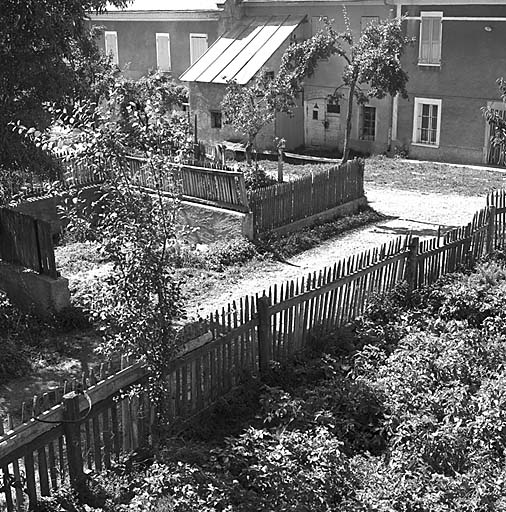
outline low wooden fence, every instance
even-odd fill
[[[6,262],[26,267],[39,273],[55,278],[57,277],[55,258],[50,225],[46,222],[28,215],[18,212],[3,206],[0,210],[0,259]]]
[[[477,213],[471,223],[432,240],[420,242],[417,237],[400,237],[380,247],[350,257],[300,279],[273,286],[260,295],[245,297],[215,312],[203,325],[200,336],[184,344],[175,360],[170,363],[165,404],[170,427],[176,429],[184,422],[200,414],[239,384],[245,374],[262,374],[272,361],[284,362],[310,342],[313,336],[331,332],[362,314],[372,296],[390,291],[405,280],[410,290],[433,282],[440,276],[471,264],[496,246],[497,224],[496,207],[492,205]],[[38,416],[0,435],[0,465],[3,481],[0,491],[8,511],[20,510],[68,481],[78,488],[87,469],[98,471],[109,467],[120,455],[149,442],[154,415],[153,408],[145,395],[130,398],[124,392],[129,386],[143,382],[147,374],[141,362],[137,362],[108,377],[98,380],[93,376],[84,394],[73,392],[63,396],[63,402],[47,410],[34,411]]]
[[[506,248],[506,190],[497,190],[487,195],[487,206],[491,206],[495,207],[495,218],[493,238],[494,240],[494,249],[503,250]]]
[[[137,185],[152,189],[157,189],[159,185],[162,190],[168,193],[172,193],[176,190],[180,192],[183,200],[199,202],[216,206],[245,212],[249,210],[244,178],[242,172],[225,169],[219,169],[211,167],[195,166],[187,164],[175,165],[165,176],[160,179],[147,168],[145,159],[130,156],[127,160],[128,171]],[[158,178],[159,183],[155,183]]]
[[[245,212],[249,210],[243,173],[211,163],[192,160],[186,160],[176,163],[162,176],[155,176],[146,164],[146,159],[132,156],[125,159],[125,170],[137,185],[150,189],[156,189],[160,187],[164,192],[172,194],[176,191],[181,194],[183,199]],[[67,185],[81,186],[101,183],[110,170],[110,162],[106,159],[97,165],[83,161],[71,160],[62,160],[62,164],[66,170],[64,180]]]
[[[358,159],[339,166],[290,182],[280,184],[250,192],[249,197],[250,210],[253,214],[254,229],[256,233],[268,231],[331,209],[364,196],[363,180],[364,170],[364,163]]]

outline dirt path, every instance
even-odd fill
[[[224,274],[223,282],[206,291],[200,290],[198,299],[191,301],[188,310],[190,316],[204,316],[212,311],[244,296],[262,292],[272,285],[304,276],[313,271],[333,264],[340,259],[382,244],[397,236],[411,233],[422,238],[436,236],[440,226],[443,231],[468,223],[476,211],[485,206],[484,197],[466,197],[454,195],[432,194],[382,188],[370,188],[365,191],[371,207],[387,217],[378,223],[342,234],[290,259],[285,263],[276,261],[254,262],[247,264],[237,272]]]

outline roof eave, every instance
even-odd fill
[[[213,20],[211,21],[219,20],[220,16],[221,10],[212,9],[214,10],[191,10],[169,11],[113,11],[96,14],[90,13],[89,17],[91,21],[184,21],[199,20],[206,21]]]

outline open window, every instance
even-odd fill
[[[211,124],[211,128],[219,129],[222,128],[222,115],[221,111],[210,111]]]

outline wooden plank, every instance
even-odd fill
[[[269,313],[272,315],[284,310],[289,307],[302,300],[310,300],[322,294],[351,282],[363,275],[382,268],[395,261],[405,259],[408,251],[404,251],[396,255],[389,256],[388,259],[377,262],[369,267],[355,272],[343,277],[340,277],[337,281],[326,284],[319,288],[308,291],[301,295],[300,296],[289,299],[285,302],[275,305],[269,307]]]

